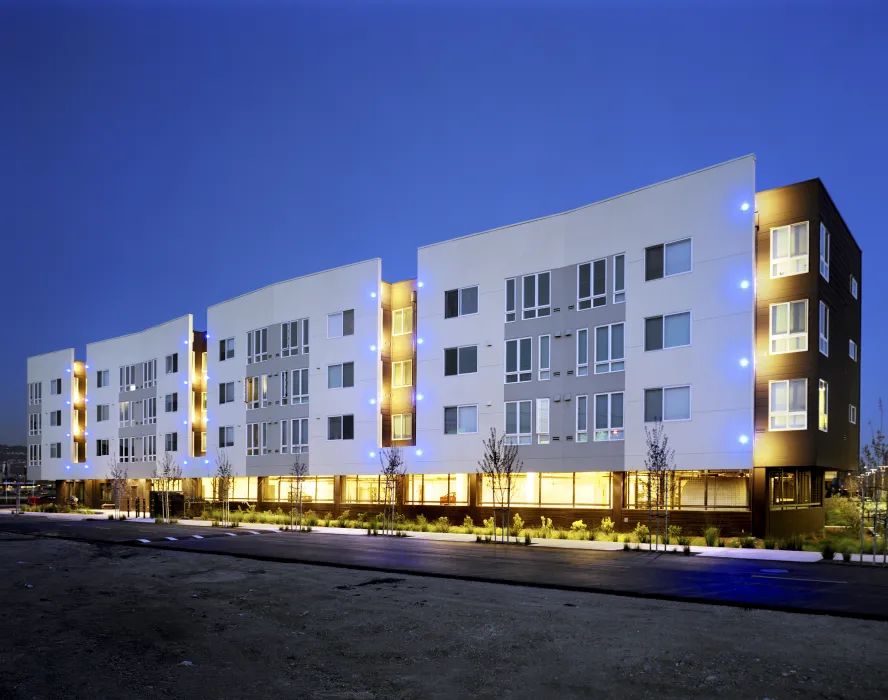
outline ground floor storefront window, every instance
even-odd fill
[[[406,488],[405,505],[467,505],[469,490],[469,474],[412,474],[406,476]]]
[[[750,507],[750,483],[749,472],[741,470],[731,471],[698,470],[694,471],[673,471],[661,474],[659,479],[645,472],[627,472],[624,476],[624,507],[631,509],[647,509],[651,505],[677,510],[744,510]]]
[[[529,472],[512,476],[511,495],[511,506],[574,508],[611,508],[611,474],[607,472],[591,472],[537,473]],[[490,479],[482,479],[482,506],[499,505],[500,493],[495,494]]]
[[[788,509],[820,505],[820,490],[814,483],[811,470],[782,469],[769,472],[769,502],[771,509]]]
[[[380,476],[347,476],[343,478],[343,491],[342,502],[348,504],[379,504],[384,502],[385,489],[385,485]]]
[[[233,487],[229,497],[230,501],[240,501],[253,502],[257,501],[258,491],[258,477],[232,477]],[[218,501],[222,500],[221,488],[221,480],[213,478],[200,478],[200,497],[207,501]]]
[[[319,503],[334,503],[334,477],[328,477],[308,476],[303,479],[301,484],[303,504]],[[296,479],[292,477],[266,477],[263,495],[263,502],[289,503],[292,489],[293,498],[298,498],[298,488]]]

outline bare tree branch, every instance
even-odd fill
[[[401,447],[394,447],[380,449],[379,456],[381,466],[380,471],[383,482],[383,531],[387,534],[394,534],[397,515],[397,508],[400,502],[400,491],[399,487],[406,470]]]
[[[483,441],[484,451],[482,458],[478,463],[477,471],[486,483],[490,484],[493,496],[494,518],[494,527],[493,538],[497,539],[496,513],[498,509],[501,517],[504,542],[508,539],[509,520],[511,516],[511,497],[518,475],[523,471],[523,463],[518,457],[518,445],[510,441],[505,434],[498,437],[496,429],[492,427],[488,438]]]

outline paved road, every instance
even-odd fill
[[[604,552],[503,545],[444,542],[419,539],[337,535],[318,530],[308,533],[251,532],[247,527],[231,530],[103,521],[63,521],[49,518],[0,516],[0,532],[59,537],[98,543],[110,543],[269,560],[540,587],[812,613],[823,613],[888,621],[888,569],[836,563],[785,563],[632,552]]]

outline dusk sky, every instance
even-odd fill
[[[280,280],[380,256],[385,280],[414,277],[418,246],[580,206],[752,152],[756,154],[759,190],[820,176],[864,252],[861,418],[866,441],[880,395],[888,401],[888,371],[883,360],[888,341],[887,225],[878,212],[888,196],[888,2],[626,2],[260,2],[41,2],[0,2],[0,227],[3,261],[0,289],[4,342],[0,343],[0,443],[26,443],[26,357],[73,346],[83,360],[86,343],[134,332],[190,312],[204,329],[207,306]]]

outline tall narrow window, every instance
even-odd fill
[[[234,337],[219,340],[219,361],[223,361],[234,358],[235,341]]]
[[[505,286],[505,322],[514,322],[516,319],[516,282],[515,278],[506,279]]]
[[[849,404],[849,421],[852,425],[857,423],[857,406]]]
[[[287,405],[289,402],[289,384],[290,372],[285,370],[280,373],[281,381],[281,405]]]
[[[819,349],[821,353],[828,357],[829,353],[829,308],[822,300],[820,303],[820,313],[819,324],[820,328]]]
[[[858,283],[855,277],[852,274],[850,277],[850,290],[853,298],[858,299]]]
[[[412,360],[392,362],[392,388],[412,387]]]
[[[293,419],[291,422],[291,452],[294,454],[303,453],[307,453],[309,449],[308,422],[306,417],[301,419]]]
[[[624,358],[624,323],[619,323],[606,326],[600,326],[595,329],[595,374],[613,372],[624,371],[625,367]]]
[[[523,338],[505,341],[505,383],[527,382],[532,380],[532,338]]]
[[[624,435],[623,412],[623,392],[605,394],[598,394],[594,395],[595,407],[594,441],[602,441],[623,440]]]
[[[412,414],[396,414],[392,416],[392,440],[410,440],[412,437]]]
[[[261,425],[261,452],[263,455],[271,453],[271,449],[269,440],[270,424],[269,422],[263,422]]]
[[[247,337],[247,364],[255,363],[269,359],[267,344],[267,328],[263,328],[248,332]]]
[[[174,353],[165,357],[165,362],[166,374],[177,373],[178,371],[178,353]]]
[[[551,314],[550,293],[550,272],[542,272],[535,274],[527,275],[522,278],[522,300],[523,318],[528,319],[547,316]]]
[[[576,434],[575,438],[576,442],[581,443],[588,442],[588,396],[582,395],[576,397]]]
[[[614,269],[613,276],[614,282],[613,303],[621,303],[625,302],[625,254],[619,254],[614,256]]]
[[[255,409],[259,408],[259,376],[246,378],[244,383],[246,409]]]
[[[858,361],[858,350],[857,345],[854,340],[849,340],[849,355],[852,360],[856,362]]]
[[[247,456],[258,456],[260,448],[260,423],[251,423],[246,425],[246,452]]]
[[[291,403],[294,405],[300,403],[304,404],[309,402],[309,389],[308,368],[296,369],[291,371]]]
[[[577,376],[584,376],[588,375],[588,329],[581,329],[577,331],[577,368],[576,372]]]
[[[808,350],[807,318],[808,300],[796,301],[770,305],[770,354],[777,354],[804,351]]]
[[[819,429],[824,432],[828,432],[828,383],[821,379],[819,382],[818,403],[819,419]]]
[[[807,273],[809,268],[808,253],[808,221],[771,229],[771,278]]]
[[[550,379],[550,347],[551,335],[541,335],[539,338],[539,380],[544,381]]]
[[[392,321],[392,336],[410,334],[413,332],[413,311],[412,307],[407,307],[393,310]]]
[[[606,305],[606,287],[607,265],[606,258],[578,265],[578,280],[577,309],[582,310]]]
[[[308,353],[308,325],[309,319],[305,318],[289,322],[282,323],[281,328],[281,356],[284,357]]]
[[[781,380],[769,382],[769,412],[770,418],[769,431],[795,430],[805,430],[807,426],[807,379],[795,379],[793,380]]]
[[[550,440],[550,400],[547,398],[541,398],[536,400],[536,422],[537,444],[549,444]]]
[[[820,274],[828,283],[829,279],[830,247],[830,234],[825,225],[821,222],[820,229]]]
[[[532,444],[533,440],[532,429],[532,400],[505,402],[505,444],[516,444],[521,445]]]
[[[266,408],[269,404],[268,391],[268,374],[262,374],[260,380],[260,390],[261,406]]]

